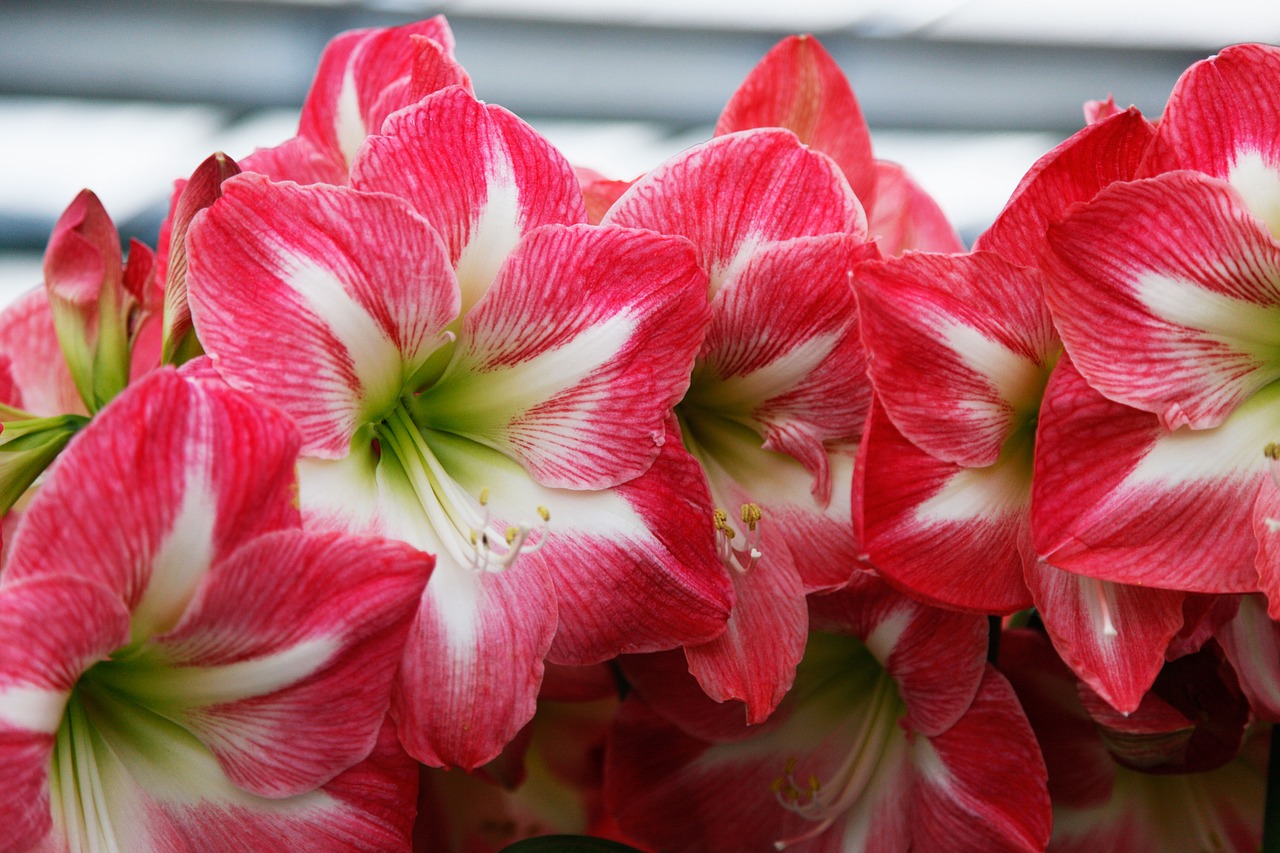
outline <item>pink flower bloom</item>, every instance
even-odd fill
[[[297,436],[288,420],[236,391],[186,382],[169,370],[151,375],[110,405],[70,446],[24,514],[0,583],[0,754],[7,771],[0,783],[0,815],[5,851],[107,848],[132,850],[275,849],[292,837],[333,850],[407,849],[407,822],[394,816],[413,798],[412,775],[381,730],[399,654],[430,559],[398,543],[302,532],[293,498]]]
[[[1037,509],[1035,544],[1041,554],[1062,568],[1120,583],[1203,592],[1267,592],[1276,616],[1280,584],[1268,560],[1262,560],[1253,522],[1261,485],[1270,476],[1264,451],[1275,439],[1280,367],[1274,352],[1280,268],[1280,139],[1275,81],[1280,71],[1280,49],[1241,44],[1189,69],[1178,83],[1135,180],[1115,183],[1048,231],[1054,262],[1045,286],[1048,301],[1068,352],[1085,381],[1108,399],[1145,413],[1068,452],[1086,454],[1096,474],[1072,490],[1073,500],[1051,495]]]
[[[713,699],[744,699],[750,721],[763,721],[785,694],[808,633],[803,594],[842,585],[856,569],[858,549],[849,520],[853,454],[869,400],[850,273],[855,263],[876,251],[866,243],[864,212],[834,162],[808,149],[788,130],[763,129],[722,136],[681,154],[639,179],[607,212],[604,223],[649,229],[692,239],[710,283],[711,320],[686,393],[676,408],[684,443],[707,473],[711,503],[724,515],[716,521],[721,556],[735,583],[736,601],[727,631],[709,644],[686,647],[691,669]]]
[[[768,722],[748,727],[733,708],[717,706],[679,682],[680,672],[667,661],[628,661],[636,690],[625,702],[606,751],[605,796],[624,830],[650,845],[672,851],[760,851],[778,849],[818,851],[1042,851],[1050,833],[1044,766],[1030,728],[1006,680],[985,663],[985,622],[981,617],[937,610],[902,597],[865,575],[844,591],[812,597],[814,628],[827,633],[812,634],[792,690]]]
[[[793,131],[804,144],[831,157],[840,167],[867,214],[870,236],[877,241],[881,254],[894,257],[909,249],[949,252],[963,251],[962,243],[936,203],[895,163],[873,159],[871,136],[853,90],[839,66],[813,36],[801,35],[784,38],[757,64],[730,99],[716,124],[716,135],[754,128],[779,127]]]
[[[670,407],[683,393],[706,320],[705,281],[688,242],[639,230],[586,226],[576,177],[561,155],[514,116],[453,87],[392,116],[355,156],[351,187],[278,185],[248,173],[225,182],[223,196],[191,227],[189,293],[196,330],[216,369],[230,383],[272,401],[291,414],[303,430],[302,506],[311,524],[394,535],[438,556],[403,662],[395,709],[409,751],[426,763],[472,768],[491,760],[531,717],[545,658],[582,665],[618,654],[710,639],[723,629],[731,591],[714,555],[710,525],[684,497],[698,476],[696,465],[670,437]]]

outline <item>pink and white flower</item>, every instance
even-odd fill
[[[191,306],[197,332],[216,369],[228,382],[271,401],[292,415],[303,431],[302,506],[310,524],[393,535],[438,555],[403,662],[395,710],[407,748],[427,764],[475,767],[493,758],[531,716],[545,658],[575,665],[712,637],[722,631],[732,590],[714,556],[711,527],[685,496],[699,472],[669,432],[670,407],[683,393],[706,320],[705,281],[688,242],[638,230],[587,226],[575,175],[561,155],[517,118],[452,87],[392,116],[355,156],[350,187],[278,185],[248,173],[225,182],[223,196],[193,225],[189,239]]]
[[[293,496],[298,437],[287,418],[236,391],[191,383],[166,370],[139,383],[101,413],[68,448],[22,518],[0,584],[0,753],[7,771],[0,783],[0,815],[5,851],[273,849],[293,838],[327,850],[407,850],[409,822],[395,814],[413,800],[413,772],[382,731],[394,673],[418,595],[431,569],[430,558],[400,543],[302,532]]]

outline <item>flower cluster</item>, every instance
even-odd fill
[[[576,167],[518,116],[477,99],[444,19],[342,34],[325,49],[295,137],[236,162],[216,153],[178,183],[157,247],[122,246],[105,209],[88,190],[69,205],[48,241],[43,286],[0,313],[0,508],[5,512],[0,617],[0,851],[493,851],[534,836],[572,832],[663,851],[1251,851],[1260,843],[1269,725],[1280,717],[1280,145],[1280,49],[1239,45],[1186,71],[1158,122],[1105,101],[1086,106],[1087,125],[1034,165],[992,227],[967,252],[937,206],[899,166],[880,160],[846,77],[812,36],[782,40],[729,98],[711,139],[626,182]]]

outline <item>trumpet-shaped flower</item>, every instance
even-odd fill
[[[617,718],[606,753],[605,797],[624,831],[659,849],[677,851],[948,851],[1043,850],[1049,834],[1049,807],[1044,768],[1032,732],[1006,680],[985,662],[984,620],[978,616],[938,610],[893,593],[883,582],[864,573],[843,591],[810,597],[814,629],[793,688],[770,719],[757,726],[746,726],[736,709],[717,706],[681,684],[669,660],[628,660],[626,671],[636,687]]]
[[[848,515],[853,447],[860,433],[869,398],[850,276],[854,264],[876,251],[866,243],[864,212],[833,160],[807,149],[789,130],[763,129],[722,136],[686,152],[640,178],[610,209],[603,221],[691,238],[710,281],[711,321],[684,397],[676,408],[685,444],[702,465],[709,482],[721,557],[729,568],[738,594],[728,630],[711,644],[686,647],[691,669],[713,699],[744,699],[753,723],[766,718],[788,688],[807,635],[804,592],[840,586],[855,568],[857,549]]]
[[[1280,267],[1280,154],[1274,81],[1280,72],[1280,49],[1241,44],[1189,69],[1177,84],[1136,180],[1114,183],[1049,230],[1052,259],[1045,291],[1066,348],[1085,381],[1108,399],[1146,413],[1094,437],[1086,450],[1065,430],[1056,457],[1085,453],[1099,474],[1061,495],[1048,491],[1036,511],[1035,542],[1038,552],[1061,568],[1121,583],[1203,592],[1268,592],[1273,615],[1280,614],[1280,584],[1254,533],[1255,504],[1272,463],[1264,454],[1275,440],[1280,370],[1276,352]]]
[[[563,157],[515,117],[454,87],[397,114],[355,155],[351,188],[276,184],[248,173],[225,182],[222,197],[193,225],[189,242],[191,311],[201,341],[225,381],[270,400],[292,415],[304,433],[300,499],[309,523],[393,535],[438,555],[404,658],[394,711],[409,750],[426,763],[474,768],[493,758],[531,716],[545,658],[577,664],[709,638],[722,631],[731,591],[714,556],[710,524],[684,496],[698,477],[696,465],[670,437],[670,406],[682,395],[706,319],[705,281],[688,242],[638,230],[586,226],[575,176]]]
[[[393,678],[417,598],[430,570],[430,558],[400,543],[302,532],[293,500],[297,433],[286,417],[231,389],[191,383],[166,370],[139,383],[106,408],[70,445],[23,516],[0,585],[0,750],[6,772],[0,783],[0,848],[6,851],[268,849],[305,837],[315,850],[407,850],[409,821],[395,815],[413,801],[413,776],[382,731]]]

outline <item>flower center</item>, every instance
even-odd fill
[[[454,562],[477,572],[499,572],[510,568],[521,555],[536,552],[546,541],[550,512],[544,505],[535,508],[538,521],[501,524],[494,520],[489,505],[489,490],[484,487],[476,497],[469,494],[447,472],[403,405],[398,405],[378,427],[376,431],[381,448],[398,462],[442,545]]]
[[[891,753],[904,747],[906,740],[900,721],[906,711],[893,678],[860,642],[853,660],[849,659],[845,644],[858,642],[849,638],[813,634],[809,643],[819,647],[813,657],[808,650],[797,679],[798,688],[812,694],[806,701],[815,715],[823,714],[823,720],[794,721],[808,728],[832,724],[831,718],[837,720],[839,744],[844,747],[838,764],[828,769],[811,769],[801,774],[796,758],[788,759],[782,774],[771,783],[776,800],[783,808],[816,823],[813,827],[798,835],[778,840],[774,845],[779,851],[819,836],[853,808],[867,805],[880,775],[891,771],[896,763]],[[813,689],[801,684],[801,678],[812,681],[814,664],[819,663],[826,677]],[[823,651],[823,645],[831,646],[837,657]]]

